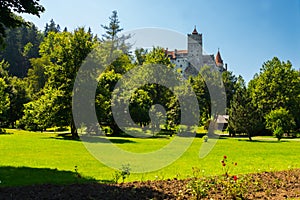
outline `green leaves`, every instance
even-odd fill
[[[293,117],[289,112],[289,111],[284,108],[280,108],[271,111],[265,116],[266,122],[266,128],[270,130],[275,134],[276,131],[288,132],[292,130],[295,126],[295,122]],[[282,130],[277,130],[280,129]]]
[[[280,61],[278,58],[274,57],[273,59],[268,61],[264,63],[261,69],[259,74],[252,80],[249,83],[249,89],[250,95],[252,99],[252,103],[262,112],[262,116],[265,117],[273,110],[276,110],[281,108],[285,109],[290,112],[292,116],[296,119],[297,127],[299,127],[300,123],[298,117],[300,113],[300,103],[300,84],[299,73],[294,69],[289,61],[285,62]]]
[[[19,1],[13,0],[15,1],[7,0],[3,0],[1,1],[0,12],[0,46],[4,47],[4,37],[6,37],[6,32],[5,32],[7,28],[11,29],[22,25],[27,25],[27,24],[22,18],[15,15],[16,11],[18,13],[25,13],[35,15],[39,17],[41,13],[45,10],[43,6],[39,5],[39,0],[27,0]]]

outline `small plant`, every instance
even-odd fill
[[[202,170],[197,167],[192,167],[192,172],[193,176],[192,179],[187,186],[188,189],[197,200],[206,197],[211,186],[210,181],[210,180],[204,177],[204,170]],[[201,174],[202,172],[203,177],[200,178]]]
[[[129,177],[130,175],[130,171],[131,169],[129,164],[125,165],[122,165],[121,172],[121,176],[124,184],[125,179]]]
[[[222,169],[224,173],[224,177],[227,178],[228,178],[229,174],[229,173],[232,168],[233,167],[237,166],[237,162],[232,162],[230,166],[227,159],[227,157],[228,156],[224,155],[222,161],[221,159]]]
[[[118,170],[116,170],[113,175],[113,181],[116,185],[121,177],[121,172]]]
[[[76,166],[74,166],[75,173],[77,178],[82,178],[81,174],[78,172],[78,167]]]
[[[203,137],[204,142],[208,142],[208,136],[206,135],[204,136]]]
[[[231,162],[231,166],[229,163],[226,155],[224,155],[222,161],[221,159],[222,169],[224,173],[224,179],[220,179],[218,182],[224,192],[224,193],[228,198],[235,199],[243,199],[244,197],[244,195],[247,191],[247,187],[249,180],[245,177],[239,178],[238,176],[234,175],[230,175],[230,171],[232,168],[237,166],[237,163],[235,162]]]
[[[126,177],[127,179],[130,175],[130,165],[128,164],[126,165],[122,165],[121,169],[120,170],[116,170],[113,175],[113,180],[115,184],[116,182],[116,185],[121,177],[122,179],[122,181],[124,184]]]
[[[209,181],[205,178],[200,178],[198,179],[194,179],[188,183],[188,188],[192,193],[195,198],[196,199],[198,200],[204,198],[208,195],[208,192],[211,186],[210,187]]]

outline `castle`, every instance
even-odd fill
[[[170,59],[173,64],[175,64],[175,70],[179,71],[185,77],[187,77],[191,75],[197,75],[198,71],[192,66],[191,65],[191,60],[196,58],[199,66],[200,67],[207,65],[211,67],[217,67],[220,72],[227,71],[227,64],[224,65],[219,49],[215,57],[214,57],[213,53],[212,55],[204,55],[203,52],[203,45],[202,34],[197,33],[196,27],[195,27],[192,33],[187,35],[188,41],[188,46],[187,50],[179,50],[175,49],[174,51],[170,51],[166,48],[165,52]]]

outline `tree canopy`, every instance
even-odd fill
[[[0,12],[0,46],[3,47],[4,45],[4,39],[6,36],[6,29],[9,29],[18,27],[22,25],[26,25],[27,24],[22,18],[18,17],[15,13],[25,13],[37,16],[39,17],[42,12],[44,12],[45,8],[41,5],[39,4],[39,0],[21,0],[23,1],[17,0],[3,0],[1,1]]]

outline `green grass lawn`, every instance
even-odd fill
[[[7,130],[8,134],[0,135],[0,186],[22,185],[46,183],[59,183],[64,184],[69,183],[89,181],[95,179],[102,182],[112,181],[115,170],[107,167],[94,158],[80,141],[74,141],[60,136],[56,133],[45,133],[14,130]],[[192,167],[196,167],[200,169],[204,175],[218,175],[222,173],[222,168],[220,161],[225,154],[230,161],[239,163],[231,172],[235,174],[265,171],[282,170],[290,168],[300,168],[300,139],[284,139],[280,142],[277,142],[276,138],[266,137],[255,137],[253,142],[249,142],[247,138],[223,138],[219,139],[213,150],[203,159],[199,159],[199,151],[203,142],[202,138],[195,138],[192,144],[186,152],[176,161],[170,165],[158,171],[146,173],[133,174],[125,181],[142,181],[150,179],[185,178],[192,176]],[[150,138],[146,139],[136,138],[112,138],[111,140],[119,147],[128,151],[139,152],[147,152],[155,150],[169,143],[173,138]],[[78,171],[83,178],[78,178],[78,174],[74,172],[77,165]]]

